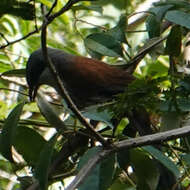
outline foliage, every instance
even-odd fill
[[[91,107],[81,112],[85,117],[89,118],[99,134],[106,138],[110,144],[128,139],[178,128],[189,125],[190,97],[189,57],[184,55],[188,52],[190,21],[190,3],[186,0],[162,0],[152,5],[146,12],[137,12],[137,7],[141,7],[140,11],[146,11],[140,6],[148,1],[142,0],[135,1],[117,0],[106,1],[100,0],[79,1],[75,4],[65,13],[55,18],[53,22],[48,26],[47,45],[51,47],[61,49],[76,55],[89,55],[97,59],[101,59],[110,64],[128,70],[135,69],[133,75],[137,78],[134,82],[127,86],[125,92],[117,95],[113,100],[102,105]],[[54,91],[48,86],[43,87],[35,102],[28,102],[27,88],[25,77],[25,68],[29,55],[41,45],[41,27],[43,19],[41,4],[45,5],[46,12],[50,11],[50,16],[63,8],[68,1],[64,0],[57,0],[57,4],[51,9],[55,1],[49,0],[22,1],[16,0],[0,0],[0,74],[0,118],[1,124],[0,147],[0,189],[23,189],[34,188],[39,184],[41,189],[52,188],[62,188],[67,185],[72,176],[76,176],[84,167],[90,165],[89,160],[101,154],[102,148],[86,129],[79,121],[63,100],[56,96]],[[89,173],[88,177],[81,182],[80,190],[90,189],[101,190],[133,190],[138,189],[147,190],[188,189],[190,182],[189,170],[190,166],[189,157],[189,146],[190,140],[188,136],[168,141],[141,147],[118,150],[98,162]]]

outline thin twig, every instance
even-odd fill
[[[5,43],[9,43],[9,42],[6,37],[5,37],[3,33],[0,33],[0,36],[7,42]]]
[[[51,23],[54,19],[61,15],[71,8],[72,6],[78,2],[82,1],[84,0],[69,0],[62,9],[61,9],[57,12],[53,14],[48,17],[48,23],[47,24]]]
[[[10,45],[14,44],[23,40],[38,32],[40,30],[36,29],[34,31],[30,32],[26,35],[16,40],[6,42],[8,43],[4,45],[1,45],[0,48],[1,49],[8,47]]]
[[[57,4],[57,0],[55,0],[51,7],[49,11],[46,15],[46,18],[49,17],[53,10],[55,8]]]
[[[166,37],[160,38],[146,47],[144,48],[143,49],[143,50],[138,52],[127,64],[126,66],[127,66],[128,73],[132,74],[141,60],[145,57],[145,55],[151,51],[152,49],[153,48],[160,44],[162,42],[167,39],[168,36],[164,36]]]
[[[75,18],[75,22],[81,22],[95,27],[99,28],[104,31],[107,31],[108,29],[106,27],[102,26],[92,23],[89,22],[81,19],[76,18],[76,15]]]
[[[82,124],[89,130],[96,140],[98,140],[102,145],[106,147],[110,147],[112,145],[104,139],[101,135],[95,131],[93,127],[85,118],[81,113],[73,102],[65,88],[59,75],[54,65],[48,56],[47,48],[46,43],[46,38],[47,26],[54,20],[49,20],[50,16],[49,18],[44,17],[43,25],[42,26],[41,39],[41,43],[44,61],[49,67],[60,89],[62,94],[61,94],[68,104],[68,105],[73,112],[77,117],[81,123]],[[71,0],[60,10],[63,10],[56,14],[58,16],[59,16],[61,12],[62,14],[70,8],[75,3],[79,1],[80,0],[74,0],[76,1]]]
[[[0,88],[0,90],[10,91],[18,93],[25,96],[28,96],[28,94],[26,94],[18,90],[16,90],[8,88]]]

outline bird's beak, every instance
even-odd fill
[[[36,96],[38,87],[36,86],[32,87],[29,87],[29,97],[31,102],[34,101],[34,100]]]

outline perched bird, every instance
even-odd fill
[[[56,49],[48,48],[48,55],[55,67],[57,72],[60,76],[64,85],[72,99],[79,109],[83,109],[86,107],[112,99],[114,95],[124,91],[128,84],[132,82],[135,78],[126,69],[122,69],[115,67],[109,65],[101,61],[85,57],[72,55],[65,52],[61,50]],[[32,53],[27,63],[26,72],[26,77],[29,88],[29,95],[31,100],[34,100],[38,89],[40,85],[45,84],[54,87],[56,91],[60,94],[60,90],[49,68],[44,61],[42,51],[43,50],[39,49]],[[140,109],[135,108],[132,112],[128,113],[128,110],[126,110],[126,115],[129,119],[130,126],[127,126],[123,133],[129,135],[127,129],[134,129],[133,135],[138,131],[140,135],[151,134],[152,132],[150,120],[149,116],[145,109],[139,108]],[[160,178],[157,190],[158,189],[170,189],[177,183],[174,174],[156,160],[159,168],[160,174]],[[145,54],[140,54],[140,60]],[[134,137],[135,135],[131,136]]]
[[[113,98],[113,96],[119,93],[124,91],[127,85],[134,80],[134,77],[125,70],[109,65],[101,61],[95,59],[69,54],[61,50],[50,48],[48,48],[48,55],[55,67],[57,72],[60,76],[64,85],[72,99],[79,109],[82,109],[91,105],[104,102]],[[40,85],[45,84],[53,87],[59,94],[60,90],[49,68],[44,61],[42,51],[43,50],[39,49],[32,53],[27,63],[26,72],[26,77],[29,88],[29,95],[31,100],[34,100],[38,89]]]

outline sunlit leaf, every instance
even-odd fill
[[[9,70],[1,74],[2,76],[15,77],[25,77],[25,73],[26,73],[25,69],[15,69],[13,70]]]
[[[125,127],[129,124],[129,120],[127,118],[123,118],[120,122],[116,128],[115,135],[117,136],[121,135]]]

